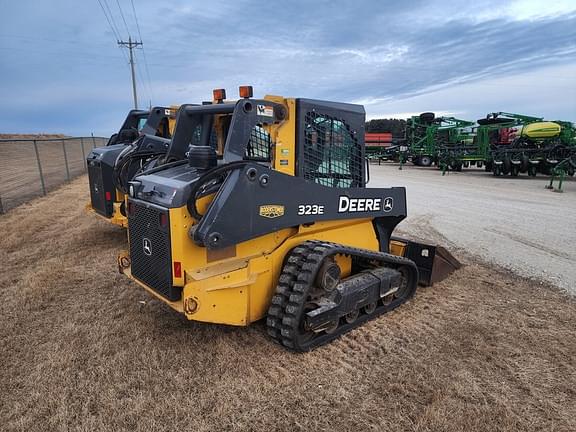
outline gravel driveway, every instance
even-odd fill
[[[407,187],[408,217],[399,227],[400,231],[422,238],[444,243],[453,250],[460,250],[509,269],[520,275],[547,281],[576,295],[576,182],[572,178],[564,184],[564,193],[555,193],[544,188],[550,180],[545,177],[494,177],[480,169],[469,169],[459,173],[449,173],[443,177],[436,168],[421,168],[407,165],[400,171],[397,164],[372,165],[370,187],[403,186]]]

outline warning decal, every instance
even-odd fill
[[[257,114],[260,116],[273,117],[274,113],[273,108],[272,106],[260,105],[261,104],[257,105]]]

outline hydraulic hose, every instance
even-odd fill
[[[117,159],[114,168],[114,182],[116,187],[122,192],[127,193],[128,183],[132,178],[134,176],[130,176],[130,168],[134,166],[134,163],[139,163],[143,166],[143,163],[151,158],[163,155],[165,151],[150,151],[138,152],[137,147],[133,147],[129,147],[120,154]],[[137,170],[134,174],[138,174]]]
[[[162,164],[150,169],[146,170],[143,171],[139,173],[140,175],[144,175],[152,174],[159,171],[169,168],[186,164],[188,162],[185,158],[184,160],[179,160],[168,163]],[[163,152],[159,154],[165,154],[165,152]]]
[[[227,164],[216,167],[203,174],[194,184],[190,192],[190,197],[187,203],[187,207],[189,212],[198,222],[202,219],[203,215],[199,213],[196,204],[197,199],[204,193],[205,193],[207,189],[203,189],[203,186],[228,174],[232,171],[239,169],[252,162],[253,161],[235,161]],[[210,186],[214,186],[221,182],[215,182]]]

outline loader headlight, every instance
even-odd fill
[[[197,312],[199,305],[196,299],[192,298],[193,297],[189,297],[184,299],[184,309],[185,313],[190,314]]]
[[[131,184],[130,183],[129,190],[129,195],[132,197],[134,197],[135,192],[134,190],[134,186]]]

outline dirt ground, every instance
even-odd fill
[[[115,255],[126,244],[124,232],[83,211],[88,192],[85,175],[55,192],[0,216],[0,317],[0,429],[10,431],[120,430],[153,431],[276,430],[507,431],[575,431],[576,423],[576,301],[546,284],[525,280],[467,258],[468,265],[448,279],[432,288],[422,288],[407,305],[350,333],[330,345],[306,354],[291,354],[268,340],[262,323],[244,329],[188,322],[117,273]]]

